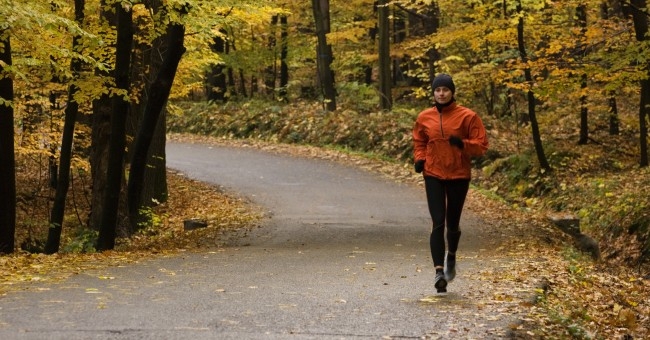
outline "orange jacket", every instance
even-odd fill
[[[425,159],[425,164],[423,174],[445,180],[454,179],[471,179],[471,157],[479,157],[487,152],[488,142],[485,128],[480,118],[474,111],[453,102],[448,106],[444,107],[441,114],[435,106],[419,113],[413,129],[414,151],[414,161]],[[463,150],[449,144],[449,138],[452,134],[463,139],[464,145]]]

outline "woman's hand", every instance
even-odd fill
[[[456,136],[452,135],[453,136],[449,137],[449,141],[450,145],[454,146],[462,150],[464,147],[464,143],[462,139]]]
[[[414,164],[414,168],[416,173],[420,173],[424,170],[425,160],[417,160]]]

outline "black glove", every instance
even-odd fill
[[[416,173],[420,173],[424,170],[425,160],[417,160],[414,164],[414,168]]]
[[[460,138],[456,136],[452,135],[453,136],[449,137],[449,141],[450,145],[455,146],[462,150],[464,147],[464,143],[461,138]]]

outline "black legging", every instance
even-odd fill
[[[459,225],[462,212],[466,196],[468,192],[470,179],[442,180],[432,177],[424,176],[427,199],[429,210],[433,223],[430,239],[430,248],[434,266],[443,266],[445,253],[445,220],[447,229],[447,240],[449,252],[455,253],[458,247],[461,233]]]

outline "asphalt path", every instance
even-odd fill
[[[433,284],[434,273],[428,243],[431,222],[422,188],[412,184],[400,184],[360,169],[330,161],[277,154],[254,149],[197,144],[170,143],[167,147],[167,166],[191,178],[215,184],[234,195],[247,199],[268,212],[261,226],[218,247],[200,252],[143,261],[137,264],[82,273],[58,284],[36,285],[24,291],[10,293],[0,299],[0,339],[302,339],[461,338],[491,339],[504,338],[516,315],[496,314],[486,307],[494,294],[480,276],[485,267],[499,265],[481,257],[482,251],[491,245],[480,220],[467,207],[461,222],[463,233],[459,254],[459,272],[446,295],[436,294]]]

